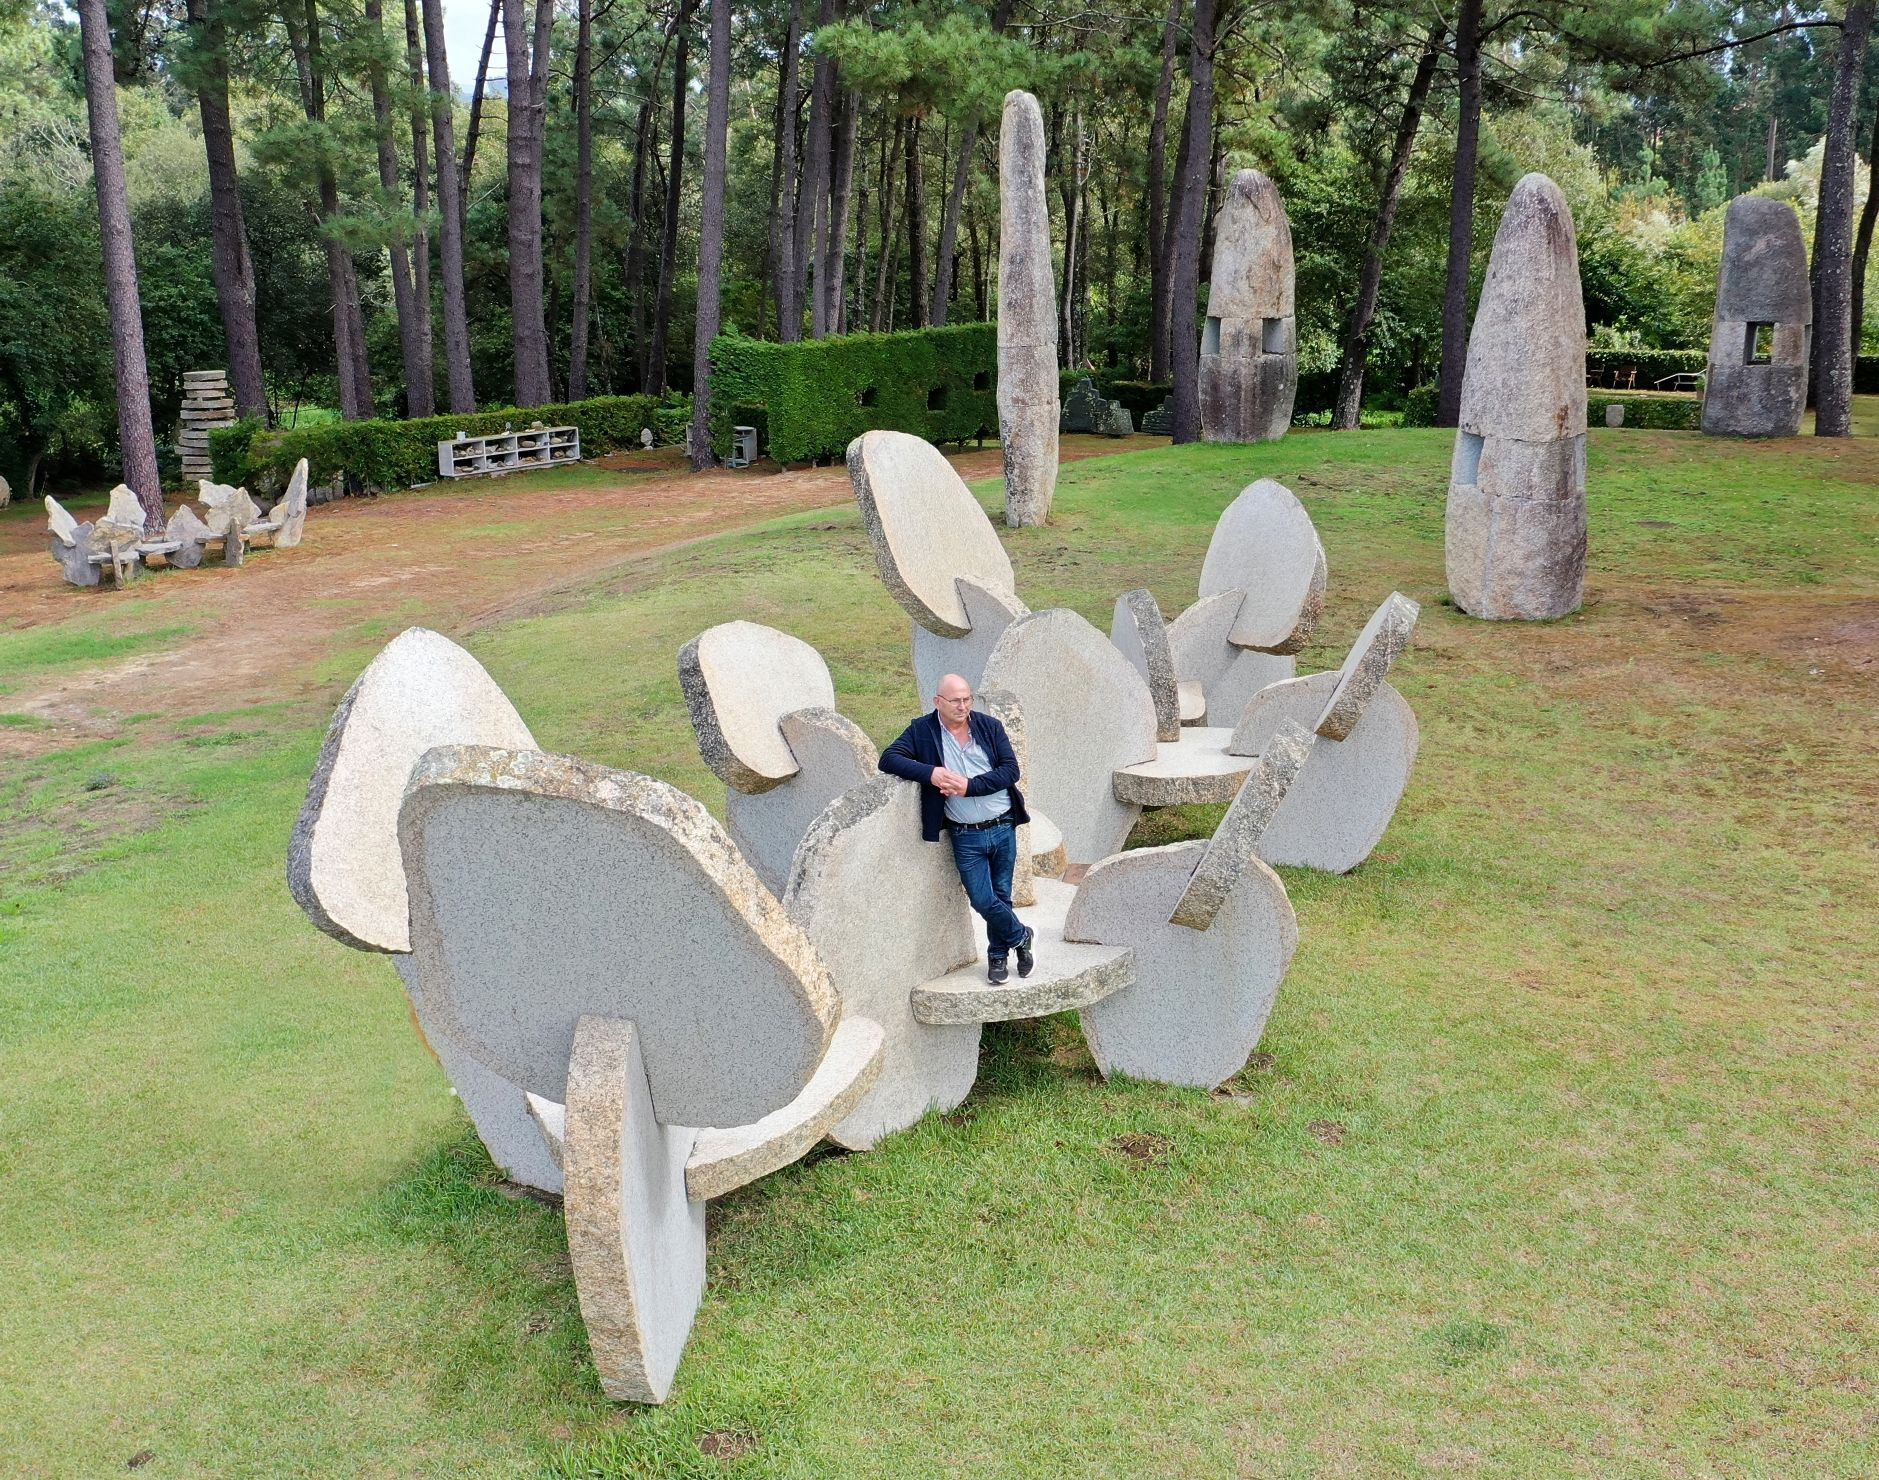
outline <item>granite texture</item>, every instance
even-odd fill
[[[723,1195],[800,1159],[838,1122],[847,1118],[878,1081],[885,1046],[882,1026],[866,1018],[847,1017],[838,1026],[822,1062],[803,1091],[790,1104],[747,1126],[700,1131],[685,1172],[688,1197],[699,1202]]]
[[[1294,253],[1288,219],[1278,187],[1259,170],[1243,169],[1233,175],[1215,217],[1208,320],[1199,360],[1199,398],[1204,440],[1241,443],[1280,439],[1291,424],[1297,387]]]
[[[1158,742],[1178,741],[1182,722],[1174,661],[1166,627],[1151,591],[1139,588],[1117,597],[1112,620],[1111,640],[1147,683],[1155,709]]]
[[[975,1080],[980,1032],[976,1026],[928,1027],[914,1019],[910,997],[915,987],[975,959],[973,918],[948,845],[921,840],[918,786],[883,775],[845,794],[819,817],[797,852],[784,902],[824,960],[841,998],[842,1012],[880,1023],[885,1037],[879,1081],[854,1110],[826,1132],[831,1140],[850,1149],[870,1149],[881,1136],[912,1125],[930,1110],[949,1110],[963,1101]]]
[[[567,1078],[564,1215],[578,1300],[602,1391],[615,1400],[660,1404],[668,1395],[705,1285],[706,1209],[686,1196],[685,1169],[699,1133],[691,1129],[657,1122],[649,1095],[642,1034],[632,1022],[583,1015],[575,1032]]]
[[[1725,215],[1723,249],[1708,357],[1701,427],[1706,434],[1758,437],[1798,435],[1807,399],[1812,308],[1807,253],[1797,212],[1787,201],[1744,195],[1732,200]],[[1751,363],[1752,324],[1773,326],[1767,363]]]
[[[1270,479],[1262,479],[1245,488],[1220,516],[1204,559],[1199,586],[1201,599],[1233,591],[1244,593],[1226,637],[1232,645],[1275,654],[1291,654],[1304,647],[1322,612],[1327,576],[1326,556],[1308,513],[1288,488]]]
[[[308,504],[308,460],[302,457],[297,462],[283,497],[268,511],[267,522],[275,526],[272,537],[273,548],[282,549],[298,546],[302,539]]]
[[[896,431],[874,430],[850,443],[845,455],[852,485],[885,588],[918,624],[943,637],[964,637],[972,628],[958,585],[960,579],[1015,599],[1015,583],[1010,560],[985,512],[938,449],[917,437]]]
[[[1020,920],[1034,931],[1035,968],[1028,978],[1013,977],[1003,985],[990,985],[980,964],[976,961],[915,989],[911,1001],[917,1020],[930,1024],[968,1024],[1031,1018],[1084,1007],[1126,987],[1133,979],[1133,955],[1125,948],[1064,942],[1063,924],[1076,892],[1074,887],[1053,879],[1040,881],[1033,905],[1019,910]],[[977,923],[982,948],[986,943],[983,921]]]
[[[1156,718],[1147,686],[1112,643],[1076,612],[1062,609],[1029,614],[1008,626],[987,664],[982,686],[1010,691],[1022,706],[1029,740],[1030,762],[1026,801],[1041,808],[1063,833],[1069,863],[1090,863],[1120,848],[1139,810],[1115,798],[1110,780],[1115,771],[1155,757]]]
[[[528,1091],[565,1102],[570,1047],[581,1016],[601,1016],[636,1024],[655,1110],[662,1124],[723,1127],[752,1122],[795,1099],[820,1063],[839,1011],[835,989],[814,948],[702,805],[664,782],[559,756],[478,746],[444,746],[427,753],[412,776],[399,817],[399,837],[410,897],[411,942],[429,1003],[446,1031],[498,1074]]]
[[[1016,596],[986,588],[962,578],[957,583],[960,601],[971,628],[964,636],[954,637],[936,634],[916,621],[912,626],[912,654],[916,683],[923,708],[931,710],[940,679],[949,673],[961,676],[976,690],[981,684],[985,662],[1008,625],[1029,610]]]
[[[831,708],[802,709],[783,716],[778,725],[800,769],[790,780],[762,792],[748,793],[730,787],[727,792],[725,814],[727,829],[765,885],[779,898],[786,887],[795,851],[815,819],[841,794],[877,775],[878,754],[863,730]]]
[[[1039,525],[1048,521],[1058,469],[1059,393],[1056,296],[1053,274],[1049,199],[1044,181],[1047,145],[1040,105],[1030,93],[1013,90],[1005,98],[999,144],[1000,233],[997,323],[998,371],[996,391],[1006,486],[1005,519],[1012,528]]]
[[[1307,866],[1337,873],[1349,872],[1367,857],[1383,835],[1407,785],[1419,744],[1419,730],[1413,710],[1387,681],[1375,690],[1348,736],[1342,741],[1319,739],[1261,839],[1259,853],[1268,863]],[[1314,727],[1339,683],[1336,670],[1272,685],[1250,703],[1232,746],[1243,753],[1262,753],[1283,723]]]
[[[1234,733],[1230,728],[1193,726],[1181,729],[1178,741],[1160,743],[1153,760],[1117,770],[1111,779],[1116,799],[1144,808],[1192,804],[1225,804],[1233,801],[1252,766],[1251,760],[1228,749]]]
[[[1132,948],[1135,958],[1135,983],[1081,1012],[1086,1043],[1101,1071],[1209,1089],[1239,1070],[1256,1047],[1297,942],[1296,921],[1281,880],[1258,859],[1249,859],[1203,931],[1170,920],[1212,844],[1189,842],[1116,854],[1093,867],[1078,890],[1065,925],[1066,939]]]
[[[1170,648],[1180,685],[1197,684],[1200,700],[1198,715],[1183,711],[1183,725],[1230,726],[1237,723],[1250,697],[1267,684],[1295,676],[1295,658],[1237,647],[1227,639],[1242,601],[1242,592],[1229,590],[1195,602],[1167,627]]]
[[[166,529],[167,538],[178,542],[178,548],[167,557],[169,564],[180,569],[192,569],[201,565],[205,552],[204,547],[212,532],[188,505],[184,504],[179,507],[169,520]]]
[[[408,778],[426,751],[443,744],[481,744],[519,750],[535,748],[531,733],[498,685],[469,653],[434,631],[412,627],[390,642],[359,675],[335,711],[288,846],[287,878],[293,896],[317,927],[354,948],[395,953],[409,952],[408,899],[397,833],[398,812]]]
[[[1560,188],[1543,175],[1529,174],[1517,184],[1503,213],[1471,331],[1446,515],[1446,568],[1451,597],[1461,610],[1488,619],[1549,619],[1570,613],[1581,605],[1586,551],[1584,435],[1586,427],[1586,332],[1573,219]]]
[[[1385,681],[1397,657],[1406,649],[1419,615],[1420,605],[1398,592],[1393,592],[1371,616],[1338,671],[1339,679],[1313,729],[1317,735],[1340,742],[1349,736],[1375,692]]]
[[[701,755],[716,775],[734,790],[757,794],[796,776],[799,766],[778,726],[783,715],[803,709],[835,709],[833,681],[821,654],[811,645],[771,627],[740,620],[713,626],[684,645],[678,657],[679,678]]]
[[[1312,749],[1313,738],[1300,727],[1287,721],[1269,741],[1244,780],[1170,915],[1170,922],[1197,930],[1207,930],[1256,858],[1259,841],[1272,822]]]

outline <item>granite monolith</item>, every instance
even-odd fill
[[[1798,215],[1788,202],[1743,194],[1731,202],[1725,215],[1723,250],[1709,349],[1701,428],[1706,434],[1757,437],[1798,435],[1807,395],[1812,304],[1806,251]]]
[[[1274,181],[1256,169],[1236,171],[1215,218],[1211,282],[1199,364],[1199,395],[1203,437],[1207,441],[1240,443],[1279,439],[1291,424],[1297,385],[1294,254],[1285,206]]]
[[[1000,238],[997,336],[998,358],[997,398],[1006,487],[1005,523],[1013,527],[1040,525],[1048,520],[1058,468],[1059,393],[1056,298],[1052,264],[1049,202],[1045,184],[1046,141],[1040,105],[1032,94],[1017,89],[1006,95],[999,146]]]

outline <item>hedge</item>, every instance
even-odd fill
[[[1589,390],[1587,397],[1587,424],[1592,427],[1604,427],[1605,407],[1609,404],[1622,404],[1626,407],[1624,427],[1632,429],[1695,430],[1700,428],[1701,396],[1663,392],[1616,392]],[[1431,427],[1436,424],[1437,390],[1432,384],[1413,389],[1406,398],[1402,424],[1407,427]]]
[[[584,458],[640,445],[641,428],[652,427],[657,444],[681,443],[690,415],[689,397],[637,395],[599,398],[531,408],[499,408],[475,413],[407,420],[361,420],[270,431],[251,421],[210,433],[211,460],[216,481],[258,488],[283,485],[299,457],[308,458],[310,484],[317,486],[343,476],[349,491],[400,489],[437,480],[437,444],[462,431],[472,436],[500,433],[507,427],[522,428],[538,420],[550,426],[577,426]]]
[[[786,344],[726,335],[712,341],[712,440],[721,457],[730,451],[732,425],[757,424],[764,449],[781,464],[841,455],[856,435],[880,427],[912,433],[936,443],[996,435],[996,324],[972,323],[883,334],[855,334]]]

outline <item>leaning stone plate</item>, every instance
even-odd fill
[[[1198,592],[1203,599],[1232,589],[1245,592],[1229,636],[1234,645],[1274,653],[1293,653],[1302,647],[1321,614],[1327,577],[1326,557],[1308,513],[1290,490],[1275,481],[1264,478],[1246,488],[1220,516],[1204,560]]]
[[[425,751],[443,744],[478,744],[518,750],[535,748],[531,733],[497,684],[468,652],[432,630],[411,627],[388,644],[356,680],[335,712],[289,845],[288,880],[295,899],[318,927],[353,947],[401,954],[410,949],[406,884],[397,838],[398,812],[408,778]]]
[[[874,430],[850,443],[846,456],[852,484],[888,593],[921,625],[942,636],[961,637],[971,630],[971,622],[955,583],[961,578],[1010,597],[1016,590],[1011,562],[983,509],[939,450],[920,438],[896,431]]]
[[[678,662],[681,683],[703,759],[727,785],[744,792],[762,792],[796,774],[799,766],[778,726],[783,715],[802,709],[834,709],[834,687],[825,661],[813,646],[776,629],[747,621],[732,621],[706,630],[683,647]]]
[[[837,1011],[835,991],[815,950],[702,805],[662,781],[541,753],[453,745],[429,752],[414,775],[400,815],[399,836],[410,890],[412,944],[428,1001],[444,1029],[504,1078],[535,1094],[563,1102],[576,1022],[586,1013],[634,1023],[641,1037],[651,1097],[661,1123],[707,1127],[745,1124],[785,1105],[805,1086],[822,1058]]]

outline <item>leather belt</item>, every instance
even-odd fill
[[[1011,820],[1009,812],[997,817],[977,822],[961,822],[948,819],[946,825],[951,829],[957,831],[976,831],[1009,824]]]

